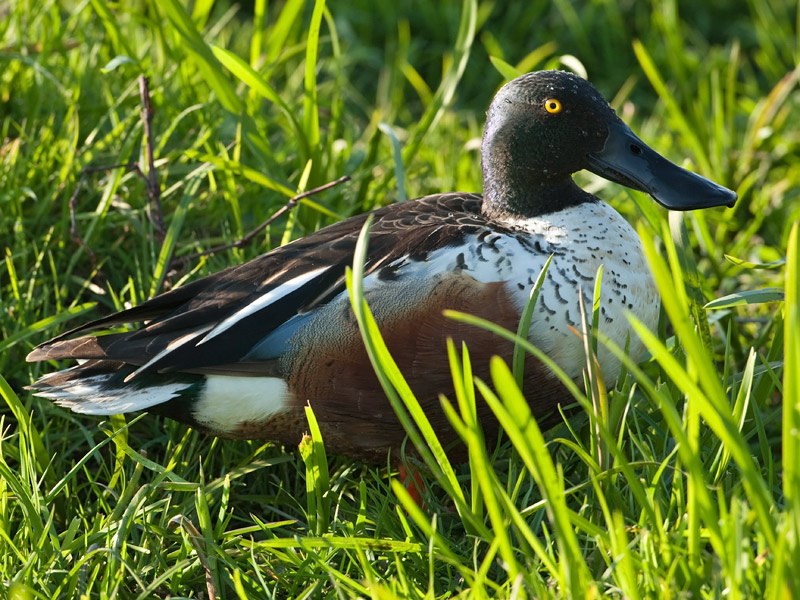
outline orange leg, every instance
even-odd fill
[[[413,469],[410,470],[406,468],[405,464],[401,462],[398,467],[398,474],[400,481],[406,489],[413,500],[423,511],[426,507],[422,496],[426,489],[423,480],[419,472]]]

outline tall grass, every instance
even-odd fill
[[[63,3],[23,0],[0,7],[0,402],[0,594],[16,598],[87,597],[570,597],[797,597],[800,513],[798,505],[798,233],[798,17],[795,3],[754,1],[687,5],[667,0],[624,4],[595,1],[396,3],[382,0],[253,2],[247,7],[218,2]],[[552,431],[541,431],[520,396],[512,366],[493,360],[491,382],[474,381],[468,348],[449,348],[456,395],[441,401],[470,450],[469,465],[450,465],[381,343],[359,291],[358,260],[350,280],[355,308],[390,392],[426,465],[425,509],[411,502],[390,471],[327,455],[313,420],[298,450],[268,443],[219,441],[156,417],[100,421],[67,413],[21,388],[55,364],[27,365],[23,358],[32,346],[78,322],[142,301],[156,292],[249,258],[339,219],[408,196],[480,188],[478,145],[485,108],[497,87],[514,72],[565,66],[586,73],[644,140],[673,159],[738,190],[738,206],[669,218],[646,197],[581,173],[579,183],[610,202],[637,225],[665,303],[658,332],[636,326],[652,357],[637,366],[611,345],[625,364],[624,374],[607,393],[592,371],[595,344],[611,344],[601,335],[587,346],[587,389],[574,389],[580,410]],[[162,245],[147,215],[145,182],[131,170],[111,168],[80,177],[85,167],[135,163],[146,168],[137,77],[149,76],[155,113],[152,142],[168,228]],[[289,217],[275,221],[254,244],[195,260],[177,273],[166,268],[169,253],[185,256],[242,236],[298,193],[347,174],[353,181],[306,200]],[[485,448],[474,406],[489,403],[508,434],[500,448]],[[72,196],[81,246],[71,236],[69,203]]]

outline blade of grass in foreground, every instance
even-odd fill
[[[657,284],[661,292],[662,302],[687,353],[687,367],[683,367],[660,340],[631,315],[630,319],[636,332],[673,381],[694,405],[698,413],[726,446],[740,469],[748,497],[762,525],[765,537],[771,546],[775,544],[775,517],[772,512],[774,501],[751,455],[748,444],[741,434],[710,357],[704,350],[701,339],[695,332],[680,293],[675,294],[679,287],[670,275],[664,260],[656,250],[651,235],[641,226],[638,231],[643,242],[643,247]],[[696,463],[700,480],[695,481],[695,494],[704,495],[706,473],[704,467]],[[674,251],[665,239],[670,259],[674,261]],[[694,464],[698,457],[681,454]],[[697,447],[697,440],[688,440],[690,449]],[[714,527],[709,518],[706,526]],[[710,508],[710,497],[707,502]]]
[[[784,340],[785,350],[784,361],[783,432],[783,465],[784,473],[783,488],[787,506],[796,518],[787,520],[792,535],[787,537],[794,542],[788,544],[785,559],[787,572],[795,574],[800,566],[800,544],[797,537],[800,533],[800,524],[797,520],[800,510],[800,437],[800,372],[797,368],[800,364],[800,230],[796,222],[791,230],[787,248],[785,319]],[[793,598],[800,596],[800,582],[795,578],[790,578]]]
[[[451,366],[455,369],[454,380],[460,375],[464,384],[470,383],[464,386],[463,394],[459,394],[459,407],[461,411],[460,416],[449,401],[442,399],[442,406],[449,420],[467,446],[472,480],[476,480],[482,501],[485,506],[491,523],[494,536],[493,542],[497,547],[509,573],[509,578],[514,579],[521,573],[521,567],[516,559],[512,541],[507,526],[507,519],[496,493],[501,487],[490,461],[482,431],[474,410],[474,396],[471,405],[467,402],[466,387],[474,388],[471,382],[464,381],[458,365],[453,363],[451,358]],[[466,372],[471,371],[468,354],[465,354]],[[452,341],[448,347],[452,349]]]
[[[698,329],[705,348],[709,351],[713,346],[707,316],[703,306],[705,302],[701,292],[700,277],[686,226],[684,213],[677,211],[669,211],[669,224],[679,263],[674,268],[679,266],[690,303],[691,314]]]
[[[536,481],[543,496],[547,501],[546,508],[550,522],[553,527],[559,549],[558,563],[561,592],[566,597],[581,598],[591,577],[580,549],[580,544],[571,523],[570,510],[566,504],[563,477],[560,468],[553,464],[543,436],[527,402],[514,381],[513,374],[501,358],[493,357],[490,364],[493,383],[502,399],[502,405],[485,384],[478,381],[478,386],[482,394],[500,420],[508,434],[515,437],[514,444],[518,451],[524,451],[523,460]]]
[[[640,473],[629,460],[622,441],[617,439],[605,420],[600,419],[595,422],[596,433],[614,460],[613,472],[621,472],[627,481],[641,511],[640,520],[654,534],[655,544],[662,556],[668,557],[672,554],[669,547],[670,539],[666,531],[659,506],[642,483]],[[533,470],[535,463],[530,457],[534,454],[527,446],[529,441],[525,434],[520,432],[521,423],[525,422],[524,413],[517,409],[498,412],[499,401],[493,401],[494,395],[486,398],[523,461]],[[495,487],[494,491],[504,503],[506,515],[516,524],[520,535],[529,543],[531,549],[543,562],[554,578],[559,579],[559,574],[552,561],[545,561],[542,555],[547,551],[535,541],[536,535],[527,524],[522,523],[522,518],[503,488]],[[550,360],[527,341],[519,338],[512,333],[477,317],[451,311],[448,316],[486,329],[520,344],[545,362]],[[570,519],[582,532],[595,538],[602,547],[608,547],[610,543],[608,536],[604,531],[576,513],[570,513]],[[601,468],[597,461],[575,444],[564,440],[556,440],[580,457],[598,480],[608,478],[612,473]],[[568,386],[574,387],[579,402],[589,415],[594,409],[585,398],[581,398],[574,383],[555,366],[555,372]],[[451,407],[447,412],[456,429],[463,436],[464,424],[459,422]],[[479,385],[484,396],[492,393],[481,381]],[[615,487],[613,483],[608,489],[615,497]],[[487,465],[476,467],[476,463],[471,463],[474,468],[489,469]],[[546,495],[544,500],[536,505],[547,506]],[[616,523],[609,515],[609,524]]]
[[[427,466],[435,475],[448,494],[453,499],[460,514],[467,519],[466,524],[482,534],[488,533],[484,525],[471,517],[471,513],[452,466],[428,419],[389,352],[364,297],[363,281],[369,230],[373,221],[370,214],[362,228],[356,248],[352,270],[348,268],[346,276],[351,302],[367,352],[376,374],[395,412],[419,455]]]
[[[468,350],[465,343],[462,343],[462,360],[458,355],[453,340],[449,337],[446,344],[456,400],[461,416],[450,420],[458,432],[457,426],[462,420],[464,426],[474,428],[480,438],[480,443],[485,443],[483,436],[478,424],[475,391],[472,372],[472,366]],[[471,478],[471,492],[472,502],[471,509],[476,518],[482,519],[484,503],[479,488],[479,484],[476,478]],[[440,402],[446,414],[454,410],[444,395],[440,393]],[[472,446],[468,444],[468,450],[471,454],[473,450]],[[466,441],[465,436],[458,434]]]
[[[309,529],[317,535],[325,533],[330,521],[330,499],[328,495],[330,488],[327,457],[319,426],[311,407],[307,405],[305,412],[309,427],[310,435],[304,437],[300,444],[300,452],[306,467],[306,485]]]
[[[535,307],[548,270],[554,255],[551,254],[537,277],[532,288],[528,299],[523,309],[517,332],[518,339],[527,339],[529,334],[530,328]],[[512,369],[516,383],[521,390],[523,389],[523,383],[525,356],[525,350],[521,345],[515,342],[512,361]]]

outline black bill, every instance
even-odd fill
[[[590,171],[617,183],[648,193],[660,204],[669,209],[682,211],[720,206],[733,207],[737,199],[736,193],[701,176],[681,168],[663,157],[650,148],[637,137],[630,128],[621,121],[617,121],[609,126],[609,134],[604,147],[601,151],[589,155]]]

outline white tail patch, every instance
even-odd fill
[[[192,407],[193,417],[199,423],[219,432],[235,432],[241,424],[251,422],[262,422],[287,408],[291,395],[285,381],[275,377],[240,377],[216,375],[208,375],[202,391]]]
[[[77,413],[99,415],[111,415],[143,410],[168,401],[178,396],[181,391],[191,387],[196,384],[186,382],[155,385],[139,388],[132,386],[119,387],[108,383],[113,374],[87,377],[40,391],[36,391],[35,395],[48,399]],[[41,382],[46,384],[47,378],[43,378]]]

